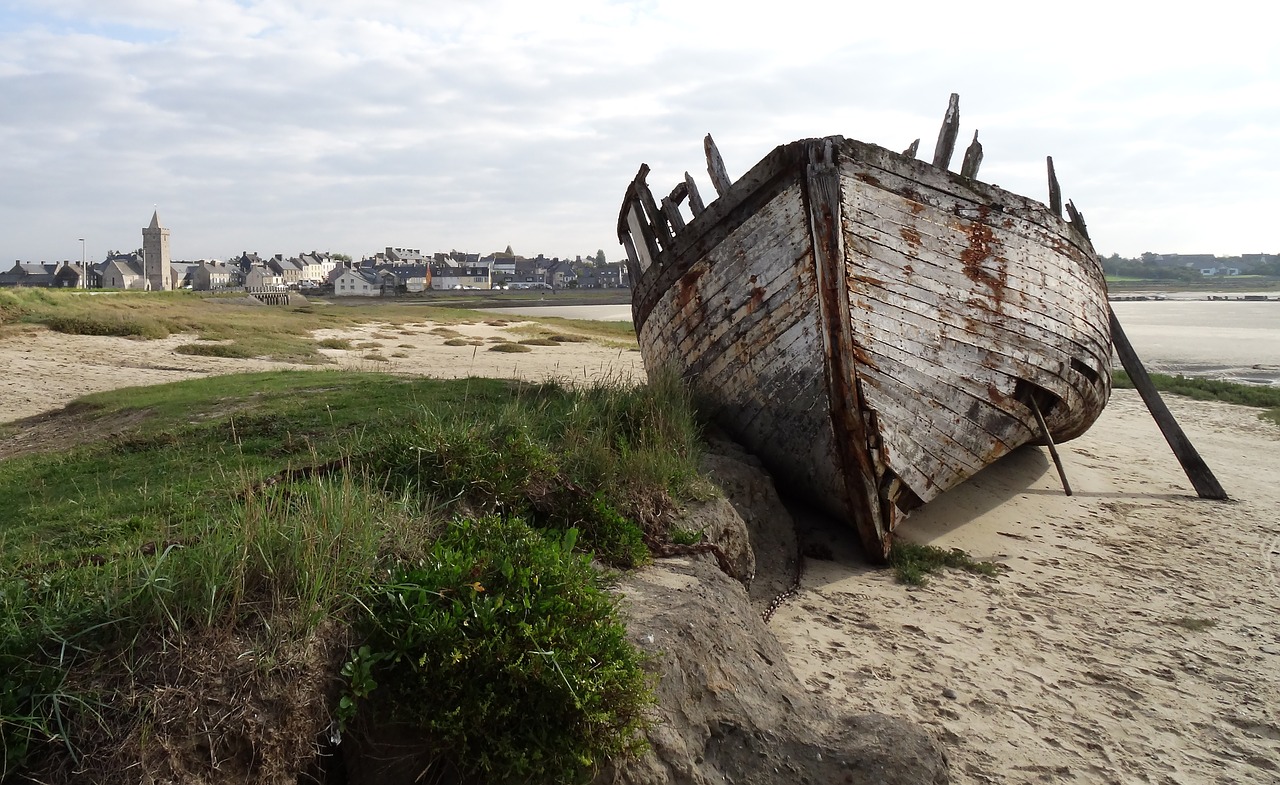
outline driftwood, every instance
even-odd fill
[[[707,134],[704,140],[704,148],[707,160],[708,172],[716,191],[718,195],[723,196],[733,184],[727,173],[724,163],[711,135]]]
[[[917,156],[920,143],[921,140],[918,138],[913,141],[903,153],[904,157],[913,158]]]
[[[1110,311],[1110,326],[1114,348],[1123,366],[1195,489],[1200,498],[1226,500],[1228,496],[1204,461],[1195,449],[1167,407],[1127,338],[1113,311]]]
[[[973,139],[966,151],[962,165],[961,175],[966,178],[975,179],[983,159],[983,149],[981,144],[978,139],[978,132],[975,130]]]
[[[936,167],[943,169],[948,169],[954,151],[959,127],[959,95],[954,93],[950,97],[948,107],[938,138],[932,163]]]

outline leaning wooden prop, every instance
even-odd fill
[[[705,139],[708,170],[718,198],[705,204],[691,175],[658,200],[647,185],[648,166],[644,164],[624,195],[618,227],[633,285],[633,317],[647,369],[671,368],[687,379],[726,429],[766,463],[781,483],[855,526],[872,558],[887,558],[895,526],[905,515],[1025,443],[1052,445],[1079,436],[1098,418],[1109,397],[1112,335],[1122,337],[1108,304],[1104,274],[1081,215],[1071,203],[1065,205],[1049,158],[1049,206],[977,180],[983,153],[976,132],[958,174],[948,170],[959,128],[958,96],[952,95],[931,162],[915,159],[918,141],[902,154],[840,136],[801,140],[778,147],[733,183],[710,136]]]

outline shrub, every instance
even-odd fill
[[[135,317],[118,313],[105,312],[92,314],[55,314],[44,321],[51,330],[67,334],[157,339],[166,337],[171,333],[167,326],[156,320],[144,317]]]
[[[489,351],[493,351],[509,353],[529,352],[533,350],[528,346],[516,343],[506,342],[496,343],[489,347]]]
[[[352,348],[352,344],[349,339],[337,338],[327,338],[316,342],[322,348],[344,350]]]
[[[176,353],[191,355],[244,359],[251,358],[255,356],[249,349],[234,343],[227,344],[221,343],[203,343],[199,344],[184,344],[173,348]]]
[[[606,759],[640,752],[646,710],[651,700],[639,653],[626,641],[615,598],[608,593],[586,557],[573,552],[576,531],[546,536],[518,521],[488,518],[456,522],[437,542],[422,566],[397,570],[387,583],[372,585],[363,606],[368,613],[359,623],[365,643],[344,667],[349,691],[340,704],[339,716],[351,717],[358,704],[355,698],[372,693],[393,719],[419,729],[439,755],[439,764],[480,781],[569,782],[580,780]]]

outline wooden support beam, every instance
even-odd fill
[[[707,160],[708,172],[718,196],[723,196],[730,188],[732,183],[726,171],[724,163],[711,135],[707,134],[704,140],[704,148]]]
[[[1109,308],[1112,343],[1122,364],[1198,494],[1202,498],[1224,500],[1229,497],[1193,446],[1168,409],[1126,336],[1113,311]]]
[[[685,181],[688,191],[688,198],[691,211],[694,217],[698,216],[705,209],[705,205],[701,197],[695,182],[690,174],[686,171],[685,176]]]
[[[966,178],[975,179],[983,159],[983,148],[978,139],[978,132],[976,129],[972,141],[965,153],[962,164],[961,175]]]
[[[1048,427],[1034,395],[1029,396],[1031,409],[1041,430],[1041,434],[1047,446],[1058,473],[1066,496],[1072,496],[1073,493],[1060,458]]]
[[[953,154],[958,133],[959,123],[959,95],[953,92],[950,97],[948,107],[938,138],[932,163],[936,167],[944,169],[948,168]]]
[[[1051,156],[1046,156],[1048,178],[1049,196],[1049,205],[1052,212],[1061,219],[1063,215],[1063,206],[1061,190],[1059,183],[1056,176],[1053,160]]]
[[[904,157],[913,158],[917,156],[921,139],[918,138],[913,141],[903,153]]]

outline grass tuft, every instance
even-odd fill
[[[491,345],[488,350],[493,351],[507,353],[514,353],[529,352],[534,351],[528,346],[522,345],[521,343],[504,342]]]
[[[894,540],[888,561],[893,568],[898,582],[918,587],[927,585],[927,576],[946,568],[959,569],[993,578],[997,576],[1003,567],[997,563],[986,561],[975,561],[965,551],[958,549],[945,549],[934,546],[916,544],[899,538]]]

